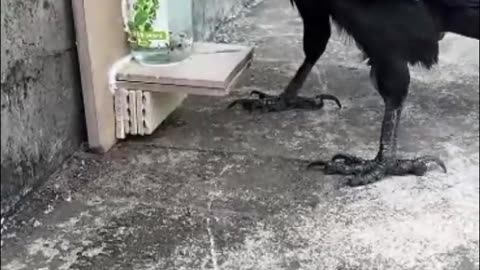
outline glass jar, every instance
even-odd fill
[[[133,57],[142,64],[149,65],[161,65],[179,62],[187,58],[191,55],[193,43],[193,39],[192,0],[122,0],[122,10],[128,36],[128,40]]]

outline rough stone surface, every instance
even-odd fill
[[[367,157],[376,154],[382,108],[381,98],[370,86],[367,69],[359,61],[358,51],[341,37],[335,35],[326,53],[309,79],[302,93],[309,95],[325,92],[337,95],[345,105],[342,111],[330,106],[319,112],[293,111],[275,114],[249,114],[239,110],[228,111],[224,108],[230,101],[255,89],[276,93],[283,89],[302,60],[301,42],[302,24],[287,1],[267,0],[232,24],[235,31],[225,28],[219,38],[257,45],[257,54],[249,77],[243,81],[236,92],[227,98],[191,98],[154,136],[126,141],[104,156],[79,153],[21,208],[18,214],[4,223],[1,269],[129,269],[148,270],[152,269],[313,270],[384,270],[474,270],[479,269],[479,148],[478,42],[451,35],[442,42],[442,63],[431,72],[414,69],[411,91],[400,135],[402,155],[433,154],[441,156],[448,164],[449,174],[434,170],[425,177],[393,177],[370,186],[351,189],[345,186],[342,178],[304,169],[308,160],[328,157],[339,151],[351,151]]]

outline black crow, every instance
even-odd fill
[[[296,6],[303,21],[304,29],[303,45],[305,60],[285,90],[278,96],[272,96],[257,91],[252,93],[258,95],[258,99],[240,99],[232,103],[229,107],[239,104],[248,110],[277,111],[292,109],[308,109],[313,110],[322,108],[325,100],[339,101],[332,95],[322,95],[312,98],[300,97],[298,94],[305,80],[313,67],[324,52],[331,35],[331,25],[332,21],[351,37],[369,60],[372,83],[383,98],[385,106],[384,118],[382,126],[379,152],[374,160],[367,160],[342,153],[326,162],[321,161],[312,163],[309,167],[321,166],[327,174],[352,175],[348,183],[353,186],[364,185],[378,181],[389,175],[425,175],[428,163],[436,163],[446,171],[444,163],[436,157],[424,157],[412,160],[402,160],[397,157],[397,134],[404,102],[409,92],[410,76],[409,65],[419,64],[428,69],[437,64],[439,51],[439,41],[447,31],[479,40],[479,0],[290,0]]]

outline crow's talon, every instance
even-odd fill
[[[229,109],[235,107],[236,105],[240,105],[246,110],[251,112],[254,110],[259,110],[265,112],[274,112],[290,110],[294,109],[315,110],[323,109],[325,100],[329,100],[333,101],[337,104],[339,108],[343,108],[340,102],[335,96],[325,94],[317,96],[313,98],[300,97],[288,98],[282,95],[278,96],[269,95],[260,91],[252,91],[249,95],[258,97],[255,99],[248,99],[244,98],[233,101],[228,107]]]
[[[323,104],[325,100],[330,100],[335,102],[337,106],[341,109],[342,107],[340,100],[336,97],[332,95],[327,94],[323,94],[321,95],[317,95],[315,98],[316,102],[320,104],[320,103]]]
[[[313,162],[312,161],[309,165],[308,163],[307,169],[311,169],[315,167],[323,167],[327,166],[329,162],[325,161],[319,161],[321,160]]]
[[[264,99],[270,97],[274,97],[270,95],[260,91],[256,90],[253,91],[251,91],[250,96],[254,96],[255,95],[260,99]]]
[[[427,156],[411,160],[367,160],[346,154],[339,154],[334,156],[329,162],[321,161],[312,162],[307,168],[310,169],[314,167],[321,167],[326,174],[331,175],[340,175],[353,176],[348,179],[348,184],[351,186],[358,186],[365,185],[377,182],[389,176],[404,176],[408,175],[423,176],[428,172],[428,164],[435,164],[442,168],[446,174],[447,170],[444,162],[438,158],[430,156]]]
[[[346,154],[336,154],[332,159],[333,162],[337,162],[342,161],[346,164],[353,164],[357,163],[357,164],[366,162],[366,160],[356,157],[352,155]]]
[[[391,170],[390,174],[393,175],[403,176],[407,174],[411,174],[419,176],[424,176],[428,171],[428,165],[435,164],[441,168],[445,172],[443,173],[448,173],[447,167],[443,161],[436,157],[430,156],[426,156],[411,160],[398,160],[395,165]]]
[[[448,173],[448,170],[446,165],[442,160],[437,157],[431,156],[426,156],[419,158],[415,161],[420,162],[426,164],[426,165],[432,163],[437,165],[443,169],[444,173]]]

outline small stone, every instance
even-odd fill
[[[36,220],[35,220],[33,224],[33,227],[36,228],[41,226],[42,224],[40,221]]]
[[[55,208],[51,205],[48,205],[46,211],[45,209],[44,214],[48,214],[52,212],[54,209]]]

